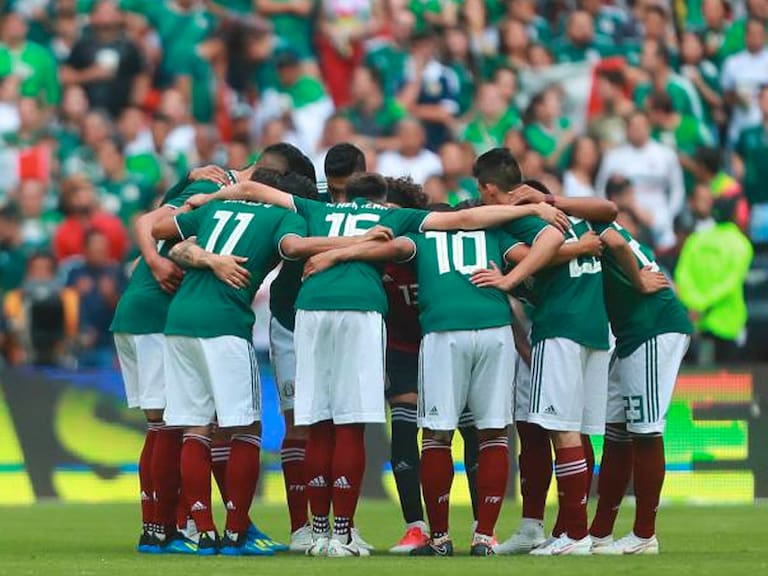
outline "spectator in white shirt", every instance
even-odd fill
[[[765,46],[766,34],[763,22],[754,18],[747,20],[745,36],[746,49],[727,58],[724,62],[721,77],[721,82],[726,102],[732,109],[732,114],[728,134],[729,143],[733,144],[738,137],[740,131],[749,126],[760,123],[761,115],[758,103],[758,95],[760,87],[768,82],[768,50]]]
[[[400,140],[400,146],[398,151],[388,151],[381,154],[378,161],[378,170],[382,175],[392,177],[403,177],[410,176],[416,184],[423,185],[430,176],[443,174],[442,166],[439,156],[425,148],[426,140],[425,130],[419,121],[411,118],[403,119],[398,125],[397,135]]]
[[[595,196],[594,182],[600,158],[598,145],[594,139],[588,136],[583,136],[575,139],[572,150],[569,169],[565,173],[563,179],[563,194],[568,197],[590,197]]]
[[[673,224],[675,217],[682,209],[685,199],[685,191],[682,168],[674,150],[650,139],[650,123],[646,113],[641,111],[635,111],[627,118],[627,144],[609,151],[604,158],[597,177],[596,188],[599,194],[605,195],[606,184],[611,177],[617,175],[623,176],[632,182],[639,207],[652,213],[654,218],[652,226],[653,239],[658,250],[663,251],[673,248],[676,243]]]

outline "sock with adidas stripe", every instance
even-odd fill
[[[559,512],[567,535],[574,540],[580,540],[588,534],[586,500],[587,465],[584,456],[584,450],[582,445],[571,447],[559,448],[555,449],[555,474],[558,486],[559,504]]]
[[[365,466],[364,424],[348,424],[335,426],[335,443],[332,467],[332,499],[335,522],[334,531],[339,537],[349,533],[360,493]]]
[[[227,465],[226,490],[227,499],[226,503],[227,513],[226,529],[233,533],[241,533],[246,531],[250,523],[248,513],[252,502],[259,476],[261,439],[259,435],[251,433],[232,434],[230,445],[231,450],[229,461]]]

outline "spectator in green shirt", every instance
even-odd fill
[[[571,146],[575,138],[575,134],[571,128],[568,119],[562,115],[561,95],[558,88],[550,87],[534,96],[526,112],[524,135],[531,149],[541,155],[549,167],[563,168],[567,165]]]
[[[476,85],[476,67],[474,57],[471,53],[469,36],[463,28],[457,26],[444,30],[445,56],[445,63],[455,74],[459,83],[458,103],[459,107],[459,115],[464,115],[471,107]]]
[[[692,192],[696,181],[697,167],[694,157],[699,148],[714,145],[714,139],[706,126],[694,117],[682,114],[674,110],[672,99],[667,93],[658,92],[651,95],[648,100],[649,119],[652,125],[652,138],[676,151],[680,164],[683,169],[686,191],[689,196]]]
[[[602,37],[595,34],[594,22],[590,13],[582,10],[571,12],[568,18],[565,35],[556,41],[553,45],[553,52],[558,63],[589,62],[594,62],[609,54],[612,48],[612,44]]]
[[[372,39],[367,45],[367,50],[364,60],[365,65],[378,71],[382,80],[382,84],[385,94],[392,97],[397,96],[406,83],[406,69],[409,56],[409,41],[413,30],[414,22],[412,14],[405,10],[398,10],[392,15],[391,24],[391,32],[389,37]]]
[[[485,83],[479,86],[475,100],[474,113],[471,120],[465,128],[461,136],[461,140],[472,145],[477,155],[481,154],[493,148],[501,147],[508,131],[522,127],[521,119],[514,109],[509,108],[495,84]]]
[[[112,127],[110,119],[103,111],[91,111],[84,117],[81,136],[81,144],[63,164],[61,169],[62,175],[67,176],[82,174],[92,180],[98,180],[102,174],[97,161],[96,152],[103,141],[109,137]]]
[[[695,30],[701,35],[704,51],[704,57],[719,66],[722,64],[723,56],[721,51],[726,35],[729,24],[725,0],[703,0],[702,5],[702,11],[703,23],[700,29]]]
[[[36,180],[25,180],[20,184],[16,198],[21,218],[21,225],[22,247],[29,253],[50,249],[50,242],[57,227],[63,218],[61,213],[47,206],[47,194],[46,186],[43,182]]]
[[[521,20],[513,18],[507,18],[501,24],[499,30],[499,49],[498,54],[492,53],[483,55],[482,64],[482,76],[489,79],[499,68],[506,68],[518,72],[529,67],[528,51],[531,43],[526,32],[525,23]]]
[[[352,79],[350,94],[352,98],[352,103],[340,112],[350,120],[357,134],[372,139],[374,146],[378,149],[394,149],[398,148],[398,142],[394,135],[399,121],[407,115],[404,107],[395,99],[384,94],[381,78],[378,72],[371,67],[361,66],[356,69]]]
[[[312,41],[313,35],[312,17],[317,4],[316,0],[256,0],[255,5],[257,12],[268,19],[272,23],[279,46],[289,47],[296,51],[302,61],[311,61],[315,60]]]
[[[581,9],[589,13],[593,18],[596,36],[599,37],[603,44],[620,42],[623,30],[626,26],[626,17],[623,11],[619,8],[615,6],[609,6],[605,0],[579,0],[579,5]]]
[[[0,294],[18,288],[23,281],[26,267],[27,255],[23,247],[19,211],[13,206],[5,206],[0,208]]]
[[[762,122],[744,129],[739,135],[732,160],[735,175],[743,181],[744,190],[750,204],[768,203],[768,86],[764,86],[759,90],[758,103],[762,116]]]
[[[723,126],[725,122],[725,114],[723,108],[723,99],[720,93],[720,78],[719,71],[715,64],[709,60],[704,59],[704,45],[699,35],[693,32],[684,32],[681,49],[681,74],[692,83],[702,101],[704,113],[704,119],[708,126]]]
[[[473,149],[469,146],[453,142],[449,142],[440,147],[439,154],[443,169],[443,173],[440,177],[446,191],[446,202],[453,206],[468,200],[475,200],[479,198],[479,192],[476,181],[472,174],[472,165],[475,157]]]
[[[527,38],[533,42],[545,44],[551,42],[551,31],[548,22],[538,13],[536,0],[514,0],[516,1],[507,3],[507,12],[509,16],[520,21],[524,24]]]
[[[59,104],[61,92],[56,63],[50,52],[42,46],[27,40],[28,27],[26,21],[17,13],[11,12],[5,15],[2,26],[2,45],[0,45],[0,77],[13,74],[20,80],[20,92],[21,96],[39,98],[47,106]]]
[[[721,62],[730,56],[742,51],[746,48],[746,38],[748,21],[753,19],[762,22],[768,32],[768,1],[764,0],[746,0],[746,15],[732,23],[728,28],[718,55]]]

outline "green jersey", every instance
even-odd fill
[[[142,256],[138,262],[127,286],[117,306],[111,327],[112,332],[135,334],[149,334],[162,333],[165,327],[168,308],[173,296],[163,291],[155,279],[148,265]],[[183,206],[186,199],[197,193],[213,193],[220,187],[211,181],[197,181],[190,184],[186,178],[169,190],[164,199],[163,204],[176,208]],[[158,244],[158,253],[166,258],[173,243],[163,241]]]
[[[616,349],[618,357],[625,358],[629,356],[646,341],[656,336],[667,333],[678,333],[691,334],[692,328],[685,309],[672,289],[668,288],[653,294],[643,294],[638,291],[624,272],[608,249],[602,257],[605,304],[613,333],[616,338]],[[607,230],[615,230],[627,241],[640,268],[650,266],[657,271],[658,267],[651,249],[641,244],[619,225],[613,224],[595,224],[595,230],[602,235]]]
[[[295,325],[295,318],[296,302],[302,281],[304,261],[284,261],[279,273],[272,283],[270,289],[270,311],[273,317],[285,328],[293,332]]]
[[[128,174],[125,178],[119,181],[104,179],[96,184],[97,194],[102,208],[108,212],[119,217],[123,223],[130,229],[136,215],[148,209],[151,205],[154,198],[154,191],[132,175]]]
[[[671,98],[674,110],[684,115],[692,116],[698,120],[704,121],[704,112],[701,99],[692,84],[686,79],[673,73],[670,77],[664,90]],[[647,101],[654,90],[654,85],[650,82],[638,85],[633,96],[635,104],[640,108],[647,109]]]
[[[479,114],[476,114],[473,119],[469,122],[461,136],[462,140],[472,144],[476,154],[481,154],[493,148],[498,147],[503,145],[507,133],[512,130],[519,130],[522,126],[522,122],[520,116],[515,108],[509,108],[505,113],[494,122],[490,123]]]
[[[523,129],[523,135],[530,148],[540,154],[546,159],[550,158],[554,154],[558,147],[558,143],[562,134],[570,129],[570,122],[564,117],[557,120],[554,129],[552,130],[537,122],[529,124]],[[563,169],[568,163],[570,155],[569,150],[561,154],[558,164]]]
[[[762,123],[744,130],[740,133],[735,150],[741,158],[744,164],[744,191],[750,203],[754,204],[768,201],[768,191],[765,186],[768,181],[768,163],[766,159],[768,155],[768,129]]]
[[[295,307],[302,310],[329,310],[374,311],[385,315],[387,310],[387,300],[381,279],[381,271],[372,264],[364,262],[346,262],[307,278],[302,285]],[[428,212],[410,209],[393,209],[358,198],[346,203],[336,204],[326,203],[294,197],[295,210],[307,220],[310,236],[333,237],[353,237],[362,235],[369,229],[378,224],[389,227],[397,237],[412,232],[419,232]]]
[[[0,78],[12,74],[20,79],[21,84],[19,90],[21,96],[41,99],[45,105],[53,105],[58,104],[61,96],[61,87],[59,82],[57,64],[50,51],[40,45],[33,42],[27,42],[18,50],[13,50],[8,46],[0,45]]]
[[[471,283],[470,277],[476,270],[488,268],[491,262],[503,267],[506,252],[519,241],[499,229],[465,232],[430,231],[420,234],[408,235],[416,247],[416,270],[418,281],[419,320],[423,333],[466,330],[478,330],[510,325],[512,318],[507,296],[496,288],[478,288]]]
[[[302,60],[313,59],[314,57],[312,20],[314,15],[314,11],[306,16],[300,15],[290,12],[272,14],[269,19],[274,28],[274,33],[282,44],[289,46]],[[277,0],[277,1],[286,3],[290,0]]]
[[[533,344],[549,338],[567,338],[589,348],[609,350],[608,321],[604,302],[601,260],[592,256],[576,258],[567,263],[546,268],[536,274],[533,285],[536,306],[533,316],[532,340]],[[584,235],[593,229],[589,222],[571,217],[572,226],[566,234],[566,243],[576,242]]]
[[[265,277],[280,261],[279,243],[288,235],[306,236],[306,222],[294,212],[273,205],[236,201],[214,201],[197,210],[177,215],[174,219],[183,238],[197,236],[197,244],[209,252],[225,255],[247,256],[248,260],[242,265],[251,273],[248,287],[236,289],[219,280],[212,271],[205,269],[189,269],[169,308],[165,330],[165,334],[204,338],[212,338],[230,335],[251,341],[254,319],[251,303]]]

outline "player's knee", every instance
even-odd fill
[[[429,439],[442,444],[451,444],[453,435],[453,431],[439,430],[434,430],[424,429],[423,434],[424,438]]]
[[[483,442],[500,438],[507,439],[507,431],[506,427],[501,429],[491,429],[477,430],[477,436],[479,442]]]
[[[285,431],[285,439],[294,440],[306,440],[308,436],[308,428],[305,426],[296,426],[295,423],[293,410],[284,411]]]
[[[201,436],[209,438],[213,437],[213,431],[211,425],[207,425],[205,426],[198,426],[186,427],[184,431],[186,435],[187,434]]]
[[[557,431],[551,431],[550,434],[554,445],[556,449],[562,449],[582,446],[581,434],[579,432]]]
[[[160,409],[148,409],[143,411],[145,415],[147,422],[151,422],[156,423],[163,422],[164,410]]]

